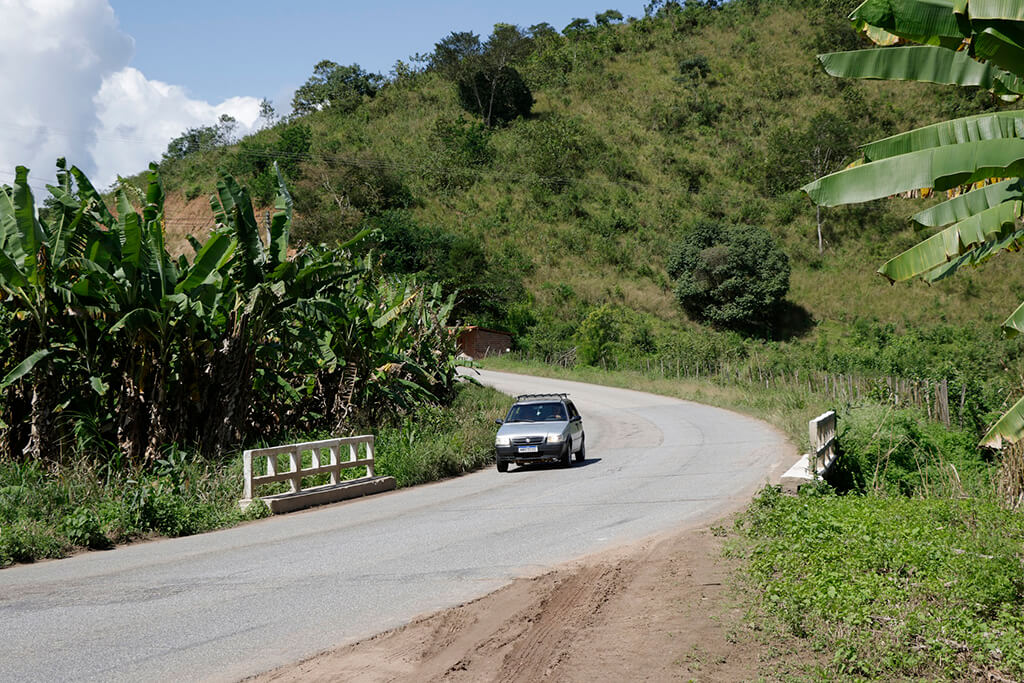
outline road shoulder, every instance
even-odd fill
[[[732,527],[729,519],[714,525],[676,532],[579,560],[536,577],[522,578],[483,598],[415,620],[408,625],[253,678],[257,681],[514,681],[546,679],[564,681],[625,680],[748,680],[758,678],[758,651],[743,627],[743,610],[730,580],[736,561],[722,556],[722,528]]]

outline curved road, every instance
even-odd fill
[[[200,536],[141,544],[0,571],[0,681],[104,680],[236,680],[405,623],[413,617],[482,596],[513,579],[595,551],[682,526],[709,522],[725,512],[742,507],[756,489],[788,467],[797,457],[782,435],[760,421],[702,405],[638,392],[485,371],[479,379],[507,393],[569,391],[584,417],[588,459],[568,469],[531,467],[500,474],[492,468],[452,480],[280,517]]]

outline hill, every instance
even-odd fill
[[[917,241],[906,218],[931,199],[891,199],[818,214],[798,186],[857,158],[856,145],[956,115],[980,112],[998,106],[988,95],[939,86],[833,79],[825,74],[814,57],[820,52],[858,47],[862,42],[843,19],[853,2],[735,0],[725,5],[655,3],[651,16],[557,32],[538,27],[523,31],[529,46],[513,63],[536,99],[529,116],[489,128],[461,106],[457,87],[441,68],[398,68],[389,81],[354,107],[332,107],[288,119],[235,144],[168,161],[161,168],[171,193],[196,201],[213,190],[215,168],[223,166],[266,196],[271,159],[280,160],[295,190],[297,239],[313,242],[343,242],[368,226],[377,231],[356,249],[377,249],[389,269],[424,274],[462,292],[458,315],[465,322],[511,329],[522,349],[545,358],[563,355],[579,344],[582,321],[606,305],[607,362],[632,362],[649,355],[712,363],[757,355],[775,364],[835,371],[930,376],[1005,377],[1021,346],[998,338],[997,323],[1017,305],[1024,283],[1011,256],[930,287],[920,283],[892,287],[873,271],[884,261]],[[678,242],[700,222],[706,219],[765,227],[790,258],[790,294],[766,333],[752,336],[712,329],[688,318],[676,302],[666,265]],[[905,337],[916,352],[882,354]],[[192,218],[177,227],[187,230],[198,223]]]

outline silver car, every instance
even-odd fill
[[[511,462],[520,465],[539,462],[558,462],[564,467],[570,466],[574,454],[577,461],[585,460],[585,437],[581,416],[567,394],[528,394],[519,396],[504,420],[495,421],[500,425],[495,439],[496,463],[498,472],[506,472]]]

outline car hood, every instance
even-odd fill
[[[511,437],[544,434],[557,434],[564,431],[568,423],[567,421],[547,421],[543,422],[504,423],[498,430],[498,435],[507,436]]]

